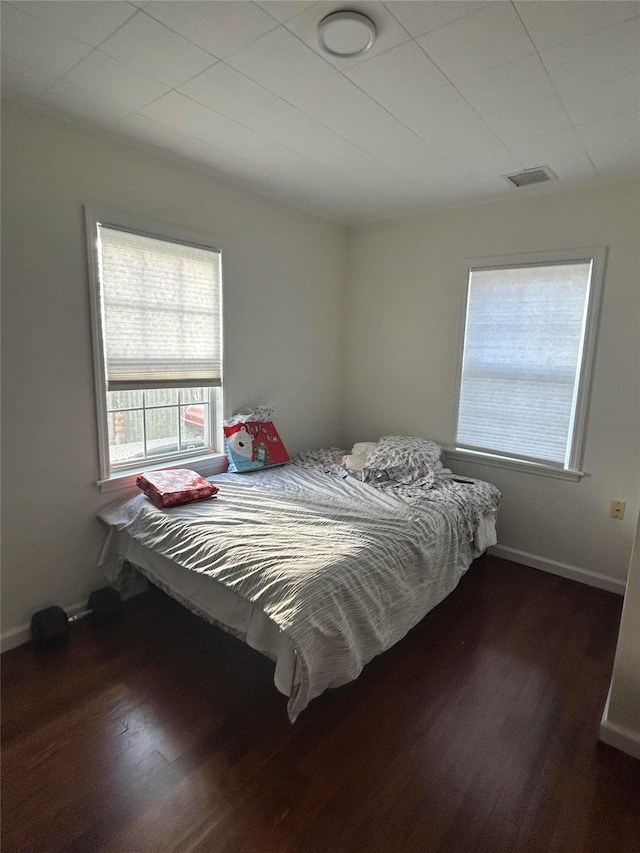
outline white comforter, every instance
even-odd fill
[[[343,481],[319,471],[291,466],[240,475],[227,474],[211,478],[221,489],[216,499],[165,510],[156,509],[144,495],[104,508],[98,516],[145,546],[192,571],[207,574],[264,610],[290,640],[298,659],[300,679],[287,707],[292,722],[311,700],[326,689],[354,680],[368,661],[398,641],[454,588],[472,561],[472,543],[461,533],[465,528],[463,514],[455,502],[424,501],[410,503],[351,478]]]

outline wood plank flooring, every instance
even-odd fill
[[[273,664],[233,638],[202,622],[156,590],[129,602],[120,622],[101,632],[82,622],[74,626],[67,649],[38,655],[28,644],[2,657],[2,850],[131,853],[182,851],[225,853],[504,853],[508,851],[628,853],[640,851],[640,763],[596,740],[610,677],[621,606],[620,597],[496,558],[484,557],[473,566],[455,592],[400,643],[370,664],[356,682],[317,698],[292,727],[286,718],[286,699],[272,686]]]

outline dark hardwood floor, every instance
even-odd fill
[[[290,726],[286,716],[286,700],[272,685],[273,665],[233,638],[199,620],[157,591],[128,602],[120,623],[102,632],[78,622],[66,650],[39,655],[26,645],[3,656],[2,851],[149,851],[213,851],[223,853],[394,853],[500,853],[504,851],[627,853],[640,851],[640,763],[596,741],[610,677],[621,605],[620,597],[487,556],[476,563],[453,594],[393,649],[371,663],[355,683],[323,694]]]

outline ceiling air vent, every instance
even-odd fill
[[[510,183],[516,187],[522,187],[557,179],[557,176],[547,167],[539,167],[530,169],[515,174],[504,176]]]

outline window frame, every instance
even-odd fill
[[[226,455],[219,448],[223,448],[222,425],[224,414],[224,386],[210,388],[211,447],[202,450],[168,455],[156,460],[144,459],[130,464],[111,464],[110,456],[107,411],[107,391],[105,353],[105,341],[101,305],[101,287],[98,246],[98,226],[108,227],[174,243],[180,243],[215,252],[220,255],[220,281],[223,384],[225,347],[224,342],[224,285],[222,265],[222,245],[208,237],[179,229],[168,225],[148,221],[135,217],[85,205],[84,210],[88,265],[95,395],[99,460],[99,477],[96,483],[102,492],[133,486],[140,472],[188,465],[202,475],[210,475],[224,470]]]
[[[454,440],[452,445],[446,448],[447,456],[452,459],[461,460],[564,479],[577,481],[586,474],[581,470],[596,348],[597,330],[599,321],[607,251],[606,247],[587,248],[464,259],[465,280],[459,324],[453,411]],[[592,262],[592,271],[589,291],[572,426],[569,437],[569,461],[565,466],[544,461],[529,460],[499,452],[470,448],[458,445],[457,441],[461,387],[471,272],[486,269],[506,269],[530,266],[549,266],[561,263]]]

